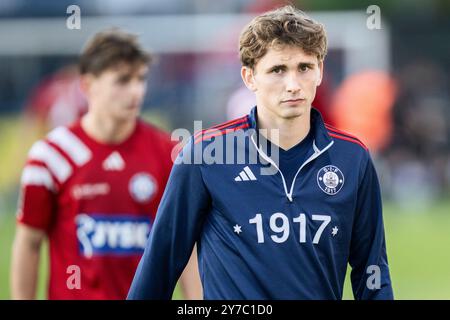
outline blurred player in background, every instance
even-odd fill
[[[167,180],[172,166],[171,155],[173,144],[168,134],[139,119],[139,114],[146,90],[146,82],[151,56],[142,49],[133,35],[114,30],[97,34],[88,44],[80,58],[81,85],[88,102],[88,111],[80,120],[69,126],[59,126],[31,147],[21,180],[22,189],[18,212],[18,221],[13,250],[11,274],[11,293],[13,299],[35,299],[41,245],[46,236],[49,240],[50,272],[48,299],[124,299],[147,240]],[[201,290],[195,257],[181,280],[185,299],[201,299]]]

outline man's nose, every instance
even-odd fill
[[[144,95],[146,86],[141,82],[137,81],[132,84],[130,89],[131,93],[134,97],[139,97],[143,95]]]
[[[299,75],[298,74],[293,72],[286,75],[286,80],[285,78],[286,84],[286,91],[293,93],[295,93],[301,90],[300,79]]]

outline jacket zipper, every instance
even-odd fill
[[[293,202],[293,198],[292,196],[296,179],[302,168],[310,162],[315,159],[327,150],[333,145],[334,141],[331,141],[326,147],[321,150],[316,147],[314,139],[313,144],[314,153],[300,166],[295,175],[293,181],[291,185],[290,191],[288,191],[286,181],[283,174],[279,168],[272,159],[263,152],[257,145],[253,138],[253,135],[250,136],[251,140],[258,152],[262,157],[265,160],[274,166],[280,174],[282,179],[284,190],[287,197],[290,202]]]

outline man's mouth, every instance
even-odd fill
[[[128,104],[126,107],[126,109],[136,109],[138,106],[138,104],[137,104],[131,103],[133,104]]]
[[[298,98],[294,99],[290,99],[282,100],[282,103],[289,104],[295,104],[300,103],[305,101],[306,99],[301,98]]]

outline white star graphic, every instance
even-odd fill
[[[336,235],[338,231],[339,230],[337,226],[334,226],[332,229],[332,233],[333,237],[336,236]]]
[[[241,225],[240,227],[237,223],[234,227],[233,225],[234,231],[234,232],[238,234],[238,235],[242,232],[241,227]]]

